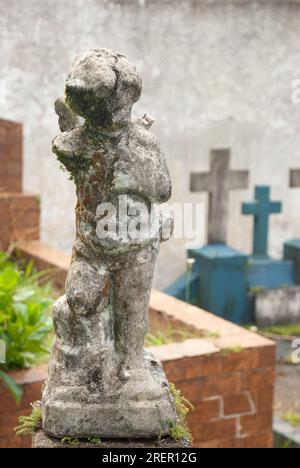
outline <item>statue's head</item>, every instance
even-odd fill
[[[108,49],[91,49],[75,57],[74,61],[66,83],[66,96],[67,102],[72,109],[79,115],[95,126],[110,127],[117,129],[123,126],[129,121],[133,104],[139,100],[141,94],[142,84],[142,80],[135,67],[126,57]]]

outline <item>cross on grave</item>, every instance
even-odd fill
[[[299,188],[300,186],[300,169],[291,169],[290,172],[290,187],[293,188]]]
[[[229,198],[230,190],[248,189],[249,171],[236,171],[230,170],[230,164],[231,154],[230,149],[211,149],[211,169],[209,173],[191,173],[191,192],[198,192],[205,191],[209,192],[209,210],[208,233],[208,243],[218,243],[225,244],[227,232],[228,214]]]
[[[254,215],[254,223],[253,246],[253,255],[263,256],[267,256],[268,248],[269,215],[282,212],[282,202],[270,202],[270,188],[267,186],[255,186],[255,201],[251,202],[243,203],[242,208],[242,213],[245,215]]]

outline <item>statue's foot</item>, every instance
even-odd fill
[[[140,363],[136,363],[134,367],[124,363],[121,368],[119,376],[123,383],[120,391],[122,395],[126,395],[126,398],[133,401],[144,401],[148,400],[151,401],[163,398],[166,393],[166,387],[168,390],[168,384],[163,372],[162,368],[159,362],[155,359],[153,355],[146,354],[146,352],[143,360],[142,358]]]

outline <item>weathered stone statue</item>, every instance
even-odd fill
[[[65,436],[84,437],[95,436],[115,438],[152,437],[168,433],[170,426],[177,418],[174,401],[160,363],[143,348],[148,324],[148,306],[154,267],[163,228],[170,225],[170,220],[161,218],[157,226],[151,215],[145,222],[145,212],[150,215],[152,204],[161,204],[171,197],[171,183],[167,167],[157,139],[148,130],[152,122],[150,118],[136,119],[131,118],[132,105],[140,98],[142,81],[135,67],[122,55],[108,49],[92,49],[78,56],[74,62],[66,84],[66,101],[59,99],[55,106],[62,132],[54,139],[53,150],[58,159],[70,174],[76,185],[78,201],[76,208],[76,234],[71,265],[66,284],[66,294],[55,303],[53,314],[56,336],[49,369],[49,375],[43,394],[42,408],[44,431],[58,438]],[[126,209],[120,208],[120,197],[126,198]],[[134,223],[136,230],[126,229]]]

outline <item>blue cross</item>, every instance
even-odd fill
[[[270,214],[281,213],[282,209],[282,202],[270,202],[270,188],[267,186],[255,186],[255,201],[253,202],[243,203],[242,208],[242,213],[245,215],[254,215],[254,223],[253,246],[253,255],[267,256],[268,252],[268,241],[269,219]]]

